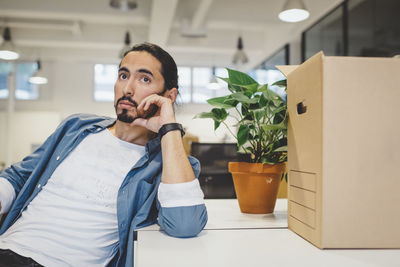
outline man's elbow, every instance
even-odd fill
[[[174,237],[185,238],[195,237],[202,231],[206,224],[208,219],[207,212],[205,205],[199,205],[186,207],[166,208],[163,209],[163,214],[159,218],[159,223],[163,230],[169,235]]]

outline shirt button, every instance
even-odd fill
[[[57,156],[56,160],[58,161],[60,158],[60,156]]]
[[[123,227],[124,227],[124,224],[122,222],[120,226]]]
[[[40,188],[41,186],[39,183],[37,187]]]

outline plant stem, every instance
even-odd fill
[[[228,126],[223,120],[222,124],[223,123],[233,137],[237,140],[238,140],[235,134],[234,135],[232,131],[231,130],[229,126],[228,128]]]
[[[237,108],[237,106],[235,106],[235,109],[239,115],[242,120],[243,118],[241,114]]]

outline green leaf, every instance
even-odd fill
[[[249,125],[243,124],[241,125],[240,125],[237,136],[238,138],[238,146],[240,147],[245,144],[248,140],[249,136],[249,132],[250,130],[248,126]]]
[[[284,108],[279,108],[274,111],[275,115],[274,114],[273,122],[274,124],[278,124],[285,120],[286,116],[286,107],[282,107]]]
[[[203,112],[199,114],[198,114],[193,118],[210,118],[214,120],[214,130],[215,130],[220,126],[221,122],[222,122],[227,118],[228,114],[226,110],[222,108],[221,109],[215,108],[214,108],[210,111],[212,112]]]
[[[287,87],[287,80],[285,79],[283,80],[281,80],[276,82],[272,84],[274,86]]]
[[[265,98],[271,101],[273,101],[276,106],[279,106],[280,102],[281,103],[286,101],[279,95],[273,91],[269,89],[266,90],[262,92],[262,93]]]
[[[232,108],[236,106],[238,102],[233,99],[232,99],[231,95],[227,95],[227,96],[218,97],[209,99],[207,101],[210,105],[223,108]]]
[[[256,120],[259,121],[262,119],[265,114],[265,110],[261,109],[257,110],[254,111],[255,117]]]
[[[282,146],[280,147],[276,148],[278,149],[273,150],[273,152],[287,152],[287,146]]]
[[[247,97],[244,93],[238,92],[239,93],[234,93],[230,96],[234,99],[242,103],[250,104],[254,104],[258,102],[258,99],[256,98],[251,98]]]
[[[259,106],[262,107],[266,106],[268,102],[268,101],[262,93],[259,100]]]
[[[221,123],[220,121],[216,120],[214,120],[214,131],[217,130]]]
[[[247,74],[242,72],[227,68],[230,83],[234,84],[235,85],[239,85],[244,86],[242,85],[258,84],[256,81]]]
[[[263,124],[262,127],[264,131],[279,130],[287,129],[285,128],[287,127],[283,124],[281,123],[279,124]]]
[[[261,86],[257,89],[257,92],[263,92],[267,90],[268,90],[268,84],[265,84]]]
[[[209,118],[213,119],[215,118],[213,113],[211,112],[204,112],[200,113],[194,116],[193,119],[200,118]]]
[[[247,94],[252,95],[256,92],[257,92],[258,87],[259,85],[258,83],[254,83],[254,84],[245,85],[233,84],[231,85],[240,86],[242,88],[246,89],[244,90]]]
[[[219,109],[217,108],[213,108],[211,111],[217,120],[222,121],[223,121],[227,118],[228,114],[226,110],[223,108]]]
[[[265,163],[270,164],[272,165],[276,163],[277,162],[274,162],[270,160],[267,158],[263,157],[262,159],[261,157],[261,163]]]
[[[217,78],[222,80],[226,82],[227,83],[229,83],[229,78],[222,77],[216,76]]]

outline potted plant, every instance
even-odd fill
[[[280,181],[284,176],[287,157],[287,108],[285,99],[270,89],[268,84],[261,85],[248,75],[239,71],[228,69],[228,78],[219,78],[227,82],[230,95],[208,99],[207,102],[214,107],[211,111],[198,114],[194,118],[210,118],[214,120],[214,131],[223,123],[237,141],[239,152],[249,154],[249,162],[229,162],[228,168],[232,175],[236,193],[241,211],[245,213],[262,214],[273,213]],[[230,116],[235,117],[237,124],[229,126],[225,121]],[[286,88],[286,79],[272,84]]]

